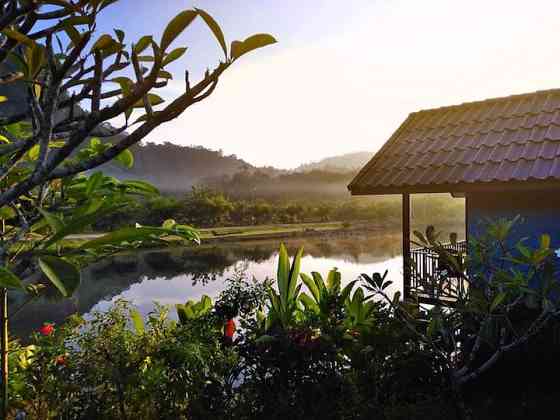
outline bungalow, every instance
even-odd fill
[[[456,197],[465,197],[466,237],[477,234],[481,220],[520,216],[526,221],[516,229],[516,237],[538,238],[543,232],[552,235],[552,247],[560,248],[560,89],[504,97],[421,111],[412,113],[348,186],[352,195],[402,194],[402,209],[404,276],[404,296],[410,296],[414,291],[426,304],[442,298],[423,290],[417,272],[429,272],[438,263],[420,250],[410,250],[410,195],[421,193],[449,193]],[[413,263],[419,270],[410,270]]]

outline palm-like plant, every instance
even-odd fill
[[[301,286],[301,283],[298,284],[298,280],[303,252],[303,247],[299,249],[290,266],[288,253],[284,244],[281,244],[279,254],[277,277],[277,285],[278,291],[274,290],[271,286],[268,290],[270,305],[268,320],[269,326],[279,326],[285,329],[295,324],[298,305]]]
[[[301,278],[311,294],[311,296],[305,293],[300,294],[300,300],[306,310],[314,312],[324,320],[333,316],[337,308],[342,308],[345,302],[349,296],[356,282],[352,281],[342,289],[341,282],[341,273],[335,268],[328,273],[326,283],[320,273],[316,272],[312,272],[311,276],[304,273],[301,274]]]
[[[345,324],[349,329],[353,329],[372,326],[375,319],[374,314],[377,308],[375,302],[365,299],[363,288],[358,287],[352,296],[346,300],[345,309],[346,313],[345,320]]]

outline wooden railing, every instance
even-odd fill
[[[416,296],[422,303],[447,303],[456,300],[459,295],[465,293],[466,282],[464,277],[466,273],[457,273],[455,268],[451,266],[440,258],[437,253],[427,248],[417,248],[411,250],[410,290],[405,290],[405,296]],[[452,254],[457,255],[461,254],[465,255],[467,251],[467,245],[466,241],[459,241],[454,244],[444,244],[444,248]]]

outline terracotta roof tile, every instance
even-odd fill
[[[384,187],[418,186],[427,191],[430,185],[447,184],[462,184],[535,180],[560,180],[560,89],[492,99],[412,113],[392,137],[389,144],[383,147],[349,185],[351,191],[382,191]]]
[[[558,142],[548,141],[543,142],[538,158],[542,159],[546,159],[546,160],[555,158],[557,156],[558,152],[558,146],[560,143]]]
[[[535,161],[533,166],[529,175],[531,178],[540,179],[545,179],[548,177],[553,164],[553,159],[542,159]]]
[[[560,140],[560,125],[552,124],[551,125],[547,127],[546,138],[552,140],[556,141]]]

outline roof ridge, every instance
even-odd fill
[[[509,100],[540,95],[545,94],[556,93],[560,93],[560,88],[556,88],[552,89],[539,90],[527,93],[515,94],[479,100],[463,102],[458,104],[429,108],[422,109],[418,111],[412,112],[411,115],[418,114],[426,112],[446,110],[456,108],[458,108],[470,105],[476,105],[485,104]]]

